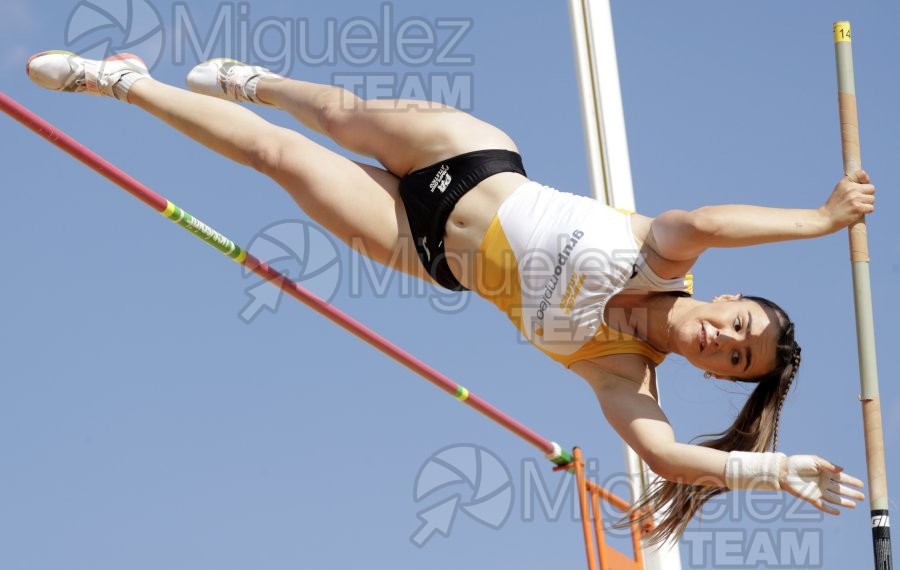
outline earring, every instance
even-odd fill
[[[712,373],[708,371],[705,371],[703,375],[705,379],[711,379],[712,377]]]

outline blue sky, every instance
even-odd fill
[[[7,568],[289,568],[324,567],[537,568],[583,564],[581,534],[566,501],[561,512],[546,514],[532,492],[539,481],[554,491],[564,477],[550,472],[531,448],[297,303],[287,299],[248,322],[240,317],[258,281],[45,142],[4,117],[2,240],[6,245],[0,398],[0,566]],[[868,226],[890,491],[900,492],[896,451],[900,437],[900,366],[896,361],[900,243],[890,226],[899,206],[894,151],[899,145],[897,7],[893,2],[612,2],[637,207],[647,214],[720,202],[818,208],[841,174],[831,22],[852,20],[863,161],[879,188],[877,209]],[[377,2],[256,2],[244,5],[151,3],[162,23],[162,36],[144,2],[133,0],[135,43],[159,56],[155,77],[180,86],[197,55],[177,49],[177,14],[188,15],[202,33],[224,9],[234,9],[235,24],[294,23],[294,45],[332,46],[337,59],[315,66],[287,57],[293,76],[325,83],[342,74],[362,79],[388,74],[397,90],[457,78],[474,113],[508,131],[518,142],[530,177],[569,192],[588,193],[567,7],[561,2],[390,3],[396,25],[409,18],[435,26],[437,41],[449,41],[448,21],[472,24],[453,52],[472,62],[391,62],[358,62],[327,36],[329,18],[339,27],[362,17],[378,24],[382,8]],[[338,248],[338,275],[326,272],[308,284],[344,310],[553,440],[583,447],[599,479],[616,481],[623,468],[622,449],[586,384],[516,338],[515,331],[493,307],[470,295],[453,299],[428,288],[409,294],[409,282],[396,276],[381,287],[360,279],[361,260]],[[0,88],[145,183],[240,243],[273,238],[307,220],[277,186],[254,171],[231,164],[132,108],[109,100],[44,92],[29,83],[22,70],[28,54],[66,46],[93,16],[72,2],[6,0],[0,8]],[[804,356],[800,379],[783,412],[781,448],[788,453],[818,453],[865,478],[847,240],[843,233],[812,241],[709,253],[695,268],[696,295],[703,300],[730,291],[769,296],[783,305],[796,322]],[[693,521],[681,553],[685,569],[750,560],[735,544],[757,544],[756,559],[788,563],[768,551],[798,539],[811,548],[799,562],[830,569],[871,561],[868,505],[826,520],[785,500],[737,495],[700,525]],[[497,531],[458,511],[448,537],[434,535],[419,549],[409,541],[421,524],[416,514],[457,492],[463,505],[476,499],[463,480],[416,503],[413,493],[420,468],[448,445],[476,451],[485,470],[491,453],[509,473],[509,517]],[[680,357],[670,357],[660,370],[664,407],[681,441],[725,428],[744,399],[742,388],[709,381]],[[325,265],[335,253],[313,227],[310,259]],[[281,49],[271,31],[250,54],[258,61]],[[74,42],[79,49],[105,36],[121,47],[125,34],[98,30]],[[94,4],[126,18],[126,0],[103,0]],[[260,113],[279,124],[295,126],[287,115],[264,109]],[[212,55],[238,56],[247,44],[231,43]],[[278,266],[297,272],[298,263],[287,259]],[[243,37],[238,24],[224,39]]]

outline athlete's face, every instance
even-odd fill
[[[755,379],[767,374],[775,368],[775,350],[780,333],[777,316],[754,301],[742,299],[738,296],[727,295],[716,298],[713,302],[699,305],[684,314],[678,322],[672,323],[676,351],[697,367],[720,378],[737,379]]]

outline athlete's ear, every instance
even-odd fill
[[[725,294],[714,297],[712,301],[713,303],[723,301],[734,301],[739,300],[744,296],[739,293],[737,294]]]

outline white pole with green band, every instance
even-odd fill
[[[850,253],[852,268],[861,392],[860,397],[862,407],[875,565],[876,570],[890,570],[892,566],[886,468],[876,359],[874,327],[865,218],[863,217],[849,227]],[[838,91],[844,173],[850,175],[861,167],[857,112],[853,66],[850,23],[845,20],[833,24],[838,84]]]

